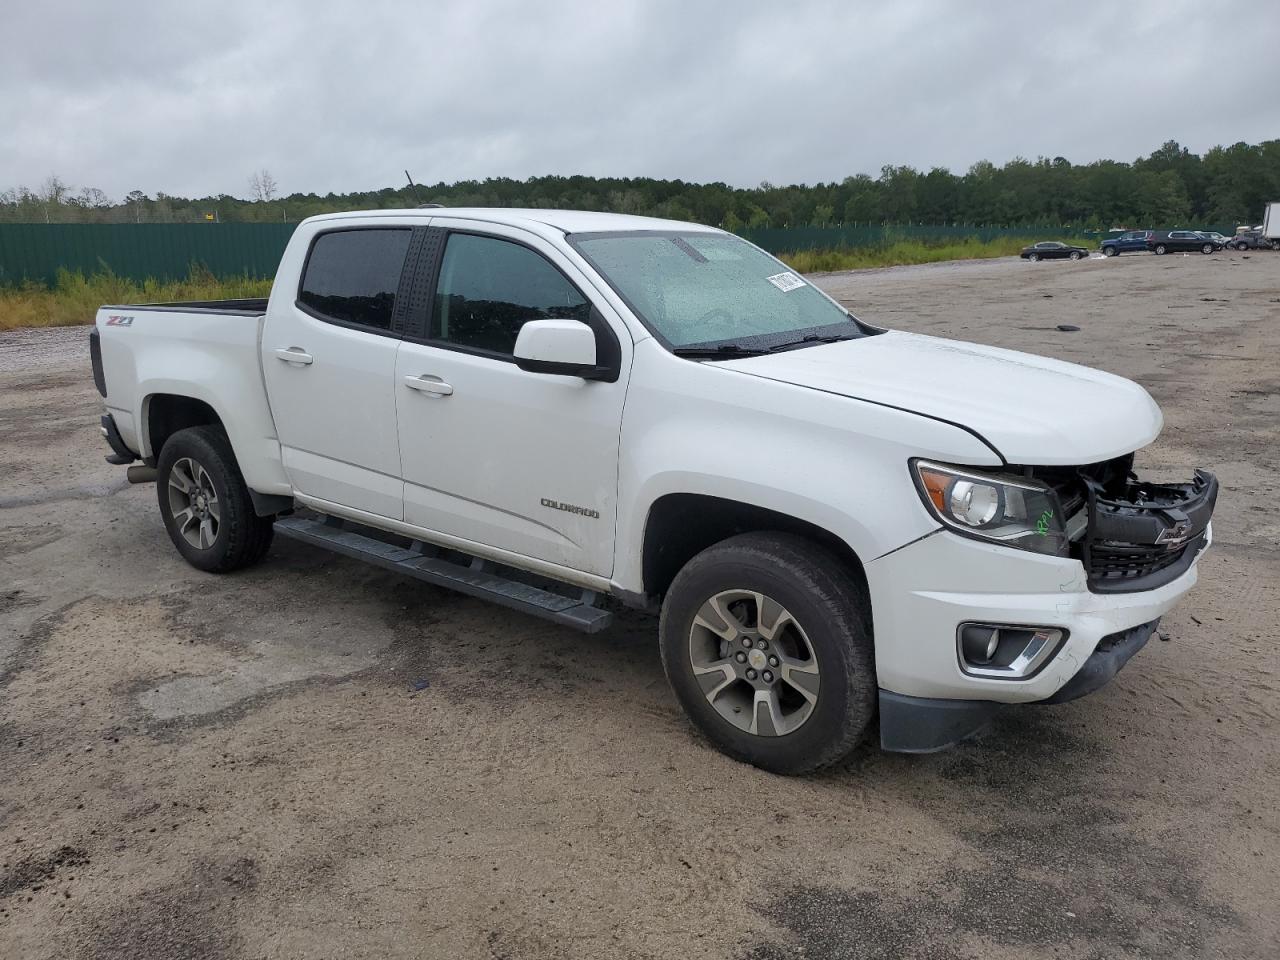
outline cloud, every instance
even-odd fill
[[[474,0],[465,4],[223,1],[198,7],[161,2],[121,4],[63,1],[23,5],[4,19],[11,42],[0,66],[0,185],[37,184],[50,173],[121,196],[132,188],[190,196],[247,193],[250,172],[267,167],[287,192],[338,192],[400,184],[406,166],[420,182],[553,173],[661,177],[740,184],[830,181],[890,164],[966,169],[975,160],[1064,155],[1076,163],[1099,158],[1132,159],[1173,138],[1199,152],[1215,144],[1270,139],[1280,131],[1280,102],[1260,72],[1280,31],[1280,12],[1265,4],[1224,12],[1211,4],[1033,6],[1023,3],[708,2],[701,0],[517,3],[510,0]]]

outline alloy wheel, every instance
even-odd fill
[[[820,673],[815,651],[803,628],[784,606],[761,592],[736,589],[714,594],[697,610],[689,635],[690,666],[705,697],[721,717],[744,732],[767,737],[788,735],[798,729],[811,717],[820,690]]]
[[[195,459],[184,457],[174,462],[168,477],[168,496],[171,515],[178,530],[187,542],[198,549],[209,549],[217,539],[221,521],[221,510],[216,489],[207,471]]]

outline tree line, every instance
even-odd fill
[[[0,192],[0,222],[292,222],[320,213],[357,209],[412,207],[421,204],[587,209],[655,216],[713,224],[729,229],[889,223],[968,224],[979,226],[1052,225],[1088,229],[1119,227],[1216,225],[1259,222],[1265,202],[1280,199],[1280,140],[1216,146],[1199,156],[1172,140],[1134,162],[1103,160],[1075,165],[1063,157],[1012,160],[1000,166],[982,160],[960,175],[938,166],[924,172],[909,166],[884,166],[876,177],[860,173],[837,182],[780,186],[766,182],[751,188],[676,180],[541,175],[523,180],[500,178],[386,188],[369,192],[283,195],[271,173],[264,169],[247,178],[248,198],[225,195],[191,198],[134,190],[118,200],[93,187],[74,188],[52,175],[38,189],[19,186]]]

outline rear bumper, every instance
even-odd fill
[[[995,701],[928,698],[906,696],[881,689],[879,701],[882,748],[887,751],[911,753],[929,753],[945,749],[984,731],[999,714],[1019,707]],[[1050,697],[1026,706],[1052,705],[1080,698],[1105,686],[1147,642],[1157,629],[1159,621],[1155,620],[1103,638],[1076,675]]]
[[[129,464],[138,459],[137,454],[130,450],[123,439],[112,415],[107,413],[100,418],[100,429],[103,436],[114,453],[106,458],[108,462],[117,465]]]

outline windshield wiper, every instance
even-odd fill
[[[696,359],[728,359],[763,354],[764,350],[758,348],[744,347],[735,343],[726,343],[714,346],[694,346],[676,347],[672,349],[672,353],[678,356]]]
[[[840,334],[823,336],[815,334],[810,334],[798,339],[777,344],[768,348],[769,352],[774,352],[804,347],[813,344],[824,344],[838,342],[856,338],[850,335]]]

